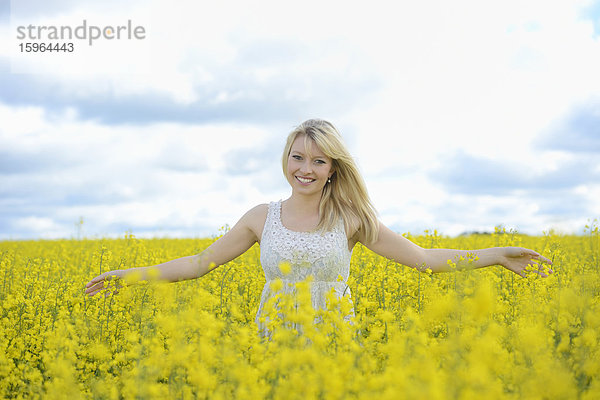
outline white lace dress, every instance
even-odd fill
[[[351,297],[350,289],[347,284],[350,267],[351,251],[348,250],[348,244],[343,222],[341,219],[332,231],[324,233],[316,232],[298,232],[287,229],[281,222],[281,201],[269,203],[267,216],[262,235],[260,246],[260,258],[266,280],[261,296],[261,300],[255,321],[258,326],[259,332],[263,337],[270,337],[272,333],[267,330],[266,324],[259,321],[267,300],[276,294],[271,288],[271,283],[276,279],[281,279],[283,283],[282,293],[297,293],[294,283],[306,279],[309,275],[313,275],[313,281],[310,286],[312,305],[315,310],[327,308],[326,296],[332,287],[339,299],[343,296]],[[278,265],[287,261],[291,266],[291,271],[287,274],[283,274]],[[349,315],[344,316],[344,321],[349,321],[354,314],[353,308]],[[339,281],[337,276],[341,276],[343,280]],[[265,316],[267,322],[269,316]]]

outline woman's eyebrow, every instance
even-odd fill
[[[313,155],[312,157],[313,159],[318,158],[324,159],[327,157],[324,155]],[[292,150],[290,154],[295,153],[296,153],[303,156],[306,155],[302,152],[297,150]]]

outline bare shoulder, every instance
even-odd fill
[[[268,204],[264,203],[265,204],[260,204],[250,209],[244,216],[245,217],[249,219],[266,219],[266,217],[268,210]]]
[[[244,225],[253,232],[255,236],[257,241],[260,242],[261,237],[264,226],[266,220],[268,209],[268,204],[260,204],[254,207],[244,214],[240,221]]]

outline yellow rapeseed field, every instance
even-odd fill
[[[471,249],[514,245],[534,249],[553,261],[554,274],[544,279],[533,273],[523,278],[501,267],[436,274],[422,273],[377,256],[359,244],[354,250],[349,281],[356,315],[352,325],[341,318],[351,305],[331,299],[329,312],[319,311],[324,321],[313,326],[314,311],[307,303],[306,283],[300,283],[297,299],[279,298],[283,318],[275,319],[273,341],[261,340],[254,319],[265,280],[259,261],[258,245],[237,259],[214,270],[201,279],[170,284],[152,282],[122,287],[115,296],[85,296],[84,284],[106,270],[151,265],[200,252],[215,239],[136,239],[131,233],[117,239],[0,242],[0,398],[189,399],[337,399],[360,398],[395,399],[467,399],[471,398],[544,399],[600,399],[600,237],[597,221],[593,221],[582,236],[564,236],[550,232],[536,238],[497,228],[494,234],[447,238],[434,231],[409,238],[424,247]],[[302,336],[288,326],[295,322],[304,324]]]

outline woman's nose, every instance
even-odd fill
[[[307,161],[302,164],[301,171],[303,173],[307,173],[307,174],[312,172],[312,168],[310,162]]]

